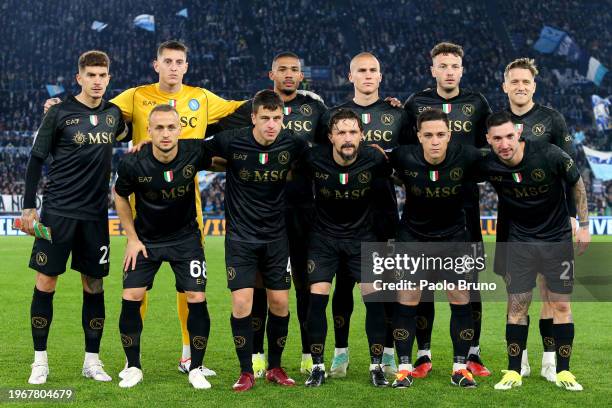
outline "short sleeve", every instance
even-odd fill
[[[208,117],[208,121],[213,122],[220,120],[220,119],[229,115],[235,111],[242,105],[247,101],[236,101],[226,100],[211,92],[207,90],[204,90],[207,99]]]
[[[406,125],[405,144],[418,144],[416,120],[417,116],[416,108],[414,102],[414,94],[408,98],[404,104],[404,110],[406,114]]]
[[[134,192],[134,185],[132,175],[129,164],[125,157],[120,160],[117,172],[117,178],[114,189],[117,194],[123,197],[127,197]]]
[[[560,113],[556,112],[553,117],[552,136],[551,142],[555,145],[559,147],[569,155],[572,159],[576,160],[576,151],[573,142],[573,136],[569,133],[564,117]]]
[[[580,174],[575,162],[567,153],[555,145],[549,145],[549,151],[548,158],[551,163],[553,163],[558,173],[568,185],[572,186],[580,179]]]
[[[229,145],[233,135],[235,131],[228,130],[209,137],[205,139],[203,143],[205,148],[213,155],[211,156],[218,156],[228,160],[229,152]]]
[[[32,155],[45,160],[52,150],[53,144],[57,130],[57,118],[59,110],[58,105],[53,105],[47,112],[37,132],[32,148],[31,153]]]
[[[126,121],[131,122],[133,121],[134,107],[134,95],[137,88],[130,88],[121,93],[114,98],[110,101],[118,107],[121,111],[123,117]]]

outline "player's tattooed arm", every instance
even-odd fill
[[[95,278],[90,276],[82,275],[83,279],[83,284],[85,288],[89,293],[94,294],[99,294],[103,292],[103,279],[101,278]]]
[[[582,177],[580,177],[574,186],[573,189],[574,200],[576,205],[577,214],[579,221],[579,227],[576,236],[576,241],[578,248],[578,255],[582,255],[591,241],[589,229],[588,210],[588,205],[586,191]]]
[[[528,312],[532,299],[532,292],[525,292],[527,293],[509,294],[508,300],[508,308],[507,319],[508,323],[512,324],[527,325],[528,323]]]

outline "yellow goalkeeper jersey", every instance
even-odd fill
[[[181,91],[172,94],[164,92],[159,88],[159,84],[155,83],[128,89],[111,100],[115,104],[121,109],[124,119],[133,123],[133,132],[132,139],[134,143],[138,143],[149,138],[147,132],[148,116],[153,107],[160,104],[169,104],[175,107],[179,113],[182,130],[180,138],[184,139],[197,138],[203,138],[208,124],[215,122],[233,112],[246,101],[228,101],[205,89],[182,84]]]
[[[182,85],[180,91],[176,93],[166,93],[159,89],[159,82],[128,89],[110,101],[121,109],[124,119],[132,124],[133,129],[132,140],[134,144],[149,139],[147,130],[149,113],[156,105],[169,104],[175,107],[179,114],[182,128],[180,139],[200,139],[204,137],[208,124],[216,122],[220,119],[232,113],[246,101],[228,101],[205,89],[186,85]],[[204,244],[205,230],[202,215],[202,206],[200,194],[196,194],[196,206],[197,220],[202,236],[202,241]],[[132,209],[135,215],[134,203],[131,199]],[[198,185],[197,176],[194,182]]]

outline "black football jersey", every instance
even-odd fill
[[[119,164],[117,179],[115,185],[115,193],[125,198],[134,193],[136,214],[134,224],[139,239],[149,247],[172,245],[192,237],[198,232],[195,201],[195,194],[199,194],[199,188],[194,179],[199,171],[209,168],[212,160],[212,155],[205,147],[203,140],[195,139],[180,139],[178,143],[178,154],[170,163],[162,163],[153,156],[151,144],[147,144],[137,153],[124,155]]]
[[[464,196],[466,183],[474,182],[476,166],[482,155],[479,150],[474,147],[460,144],[449,144],[445,159],[441,163],[434,165],[429,163],[425,160],[422,145],[414,145],[400,146],[389,154],[389,158],[398,178],[402,180],[406,194],[406,199],[404,209],[400,223],[400,228],[405,228],[414,234],[421,237],[438,239],[453,235],[459,231],[466,229],[466,216],[464,210]]]
[[[227,160],[225,202],[226,236],[234,240],[250,242],[269,242],[280,239],[286,236],[284,216],[285,200],[285,186],[288,173],[293,163],[308,147],[307,142],[287,130],[282,130],[273,144],[266,146],[260,145],[253,136],[253,127],[225,131],[204,140],[206,145],[214,154]]]
[[[435,88],[428,88],[410,96],[404,104],[404,108],[408,115],[410,132],[409,139],[412,144],[418,144],[417,131],[417,118],[420,113],[428,109],[437,108],[442,110],[449,115],[449,128],[451,132],[451,142],[465,144],[479,148],[487,145],[486,138],[486,119],[492,113],[487,101],[482,94],[461,88],[458,95],[450,99],[446,99],[439,96]]]
[[[87,220],[97,220],[108,216],[108,197],[111,174],[111,167],[113,143],[121,140],[125,135],[125,126],[120,109],[112,103],[104,101],[96,108],[90,108],[80,102],[73,96],[69,96],[66,100],[50,108],[44,118],[35,138],[31,154],[42,159],[51,158],[49,167],[48,180],[43,199],[43,211],[66,217]]]
[[[580,174],[573,159],[557,146],[544,141],[525,140],[524,157],[516,167],[509,167],[502,163],[494,153],[489,153],[484,160],[480,161],[479,173],[496,188],[500,203],[504,210],[498,216],[501,223],[508,226],[509,240],[522,241],[561,241],[571,237],[571,227],[564,189],[565,184],[572,186],[579,180]]]
[[[366,146],[360,147],[356,160],[348,166],[341,166],[334,160],[331,145],[320,145],[309,150],[300,161],[299,170],[306,174],[314,182],[316,214],[313,231],[340,239],[350,239],[367,241],[375,239],[373,211],[374,195],[373,185],[378,179],[390,177],[391,170],[383,154],[374,148]]]

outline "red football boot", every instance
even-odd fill
[[[255,382],[254,373],[242,372],[239,378],[233,386],[233,390],[237,392],[242,392],[250,390],[254,386]]]
[[[284,369],[280,367],[276,367],[278,368],[273,368],[266,371],[266,380],[270,382],[276,383],[283,386],[295,386],[295,381],[288,377]]]
[[[430,358],[426,355],[420,357],[416,360],[414,369],[412,372],[412,377],[417,378],[423,378],[427,377],[429,373],[432,369],[432,363]]]

